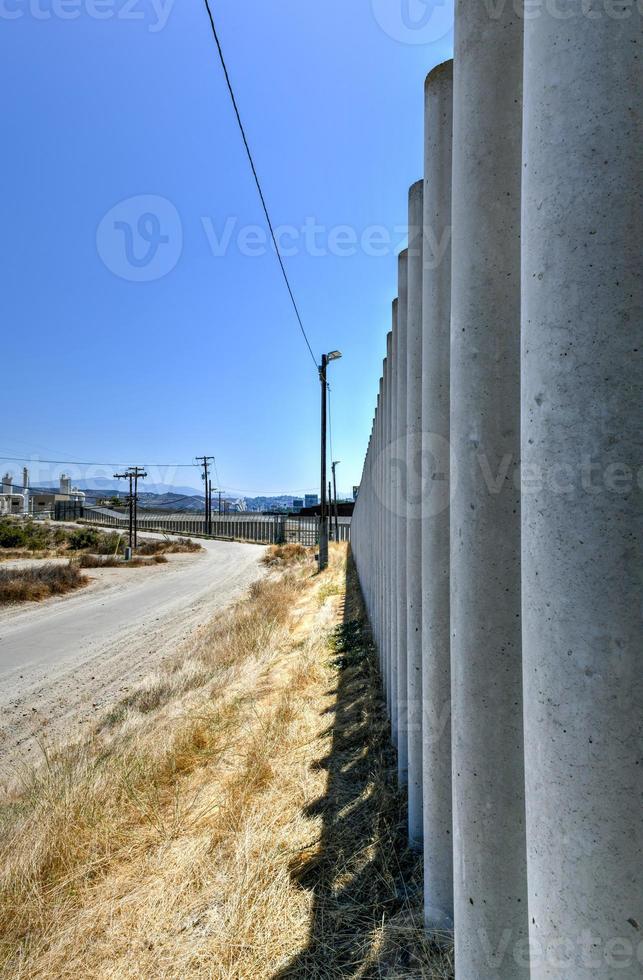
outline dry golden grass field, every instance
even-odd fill
[[[421,861],[405,849],[405,804],[396,791],[395,759],[390,749],[376,666],[354,573],[344,546],[332,546],[330,569],[318,576],[311,554],[274,552],[268,556],[268,573],[242,600],[199,631],[175,657],[104,714],[88,742],[44,749],[43,765],[23,774],[1,804],[0,975],[13,980],[223,978],[447,978],[452,976],[451,954],[427,943],[422,931]]]

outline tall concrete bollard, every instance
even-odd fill
[[[449,599],[450,573],[449,511],[450,423],[451,220],[453,64],[452,60],[436,67],[427,77],[425,91],[424,271],[423,294],[422,405],[425,490],[422,506],[423,766],[425,923],[430,931],[445,931],[453,928],[453,853],[451,753],[451,685]]]
[[[422,470],[422,311],[423,247],[423,181],[418,181],[410,187],[408,220],[407,301],[407,353],[406,368],[407,390],[407,425],[406,476],[407,510],[406,549],[407,638],[408,764],[408,824],[409,846],[414,850],[421,850],[423,835],[422,790],[422,552],[421,530]]]
[[[603,3],[587,3],[583,16],[575,3],[559,4],[568,16],[563,25],[548,12],[525,24],[525,166],[523,187],[523,597],[529,905],[533,980],[565,976],[565,980],[632,979],[643,976],[643,895],[639,877],[642,846],[641,773],[638,757],[643,700],[641,662],[641,487],[643,386],[640,367],[642,296],[639,274],[642,215],[640,113],[640,14],[632,4],[619,4],[610,17]]]
[[[453,453],[451,523],[451,628],[455,942],[457,980],[517,980],[530,974],[523,958],[519,964],[512,954],[527,937],[526,844],[525,840],[520,597],[520,495],[512,480],[520,455],[520,213],[523,21],[510,3],[492,12],[487,5],[456,0],[454,70],[452,222],[451,440]]]
[[[391,365],[391,443],[387,457],[386,477],[390,483],[390,558],[391,636],[390,684],[391,698],[390,710],[392,741],[395,746],[398,740],[397,700],[398,694],[398,667],[399,651],[398,618],[397,559],[398,524],[397,513],[397,499],[399,480],[399,470],[391,465],[394,447],[397,436],[398,412],[397,383],[398,343],[398,298],[392,302],[392,342]]]
[[[381,559],[383,578],[383,616],[384,620],[383,639],[383,660],[381,673],[388,713],[390,718],[390,672],[389,668],[391,651],[390,635],[391,623],[391,607],[390,570],[389,566],[390,558],[390,481],[385,469],[380,465],[382,526]],[[384,381],[385,398],[384,403],[384,416],[383,420],[384,434],[381,456],[385,460],[390,452],[390,423],[392,331],[387,333]]]
[[[405,249],[398,257],[397,364],[397,426],[395,452],[391,459],[391,465],[397,469],[396,492],[396,560],[397,630],[397,732],[398,778],[400,786],[406,786],[408,775],[407,639],[407,604],[406,559],[407,541],[406,534],[408,501],[406,480],[408,463],[406,452],[407,414],[407,303],[408,255]]]
[[[374,634],[377,647],[381,652],[382,635],[381,622],[381,564],[379,560],[379,522],[380,518],[379,485],[379,469],[377,464],[380,454],[380,433],[382,390],[382,380],[380,376],[378,396],[376,405],[373,453],[372,497],[373,503],[372,537],[373,553],[372,571],[374,584],[373,593],[373,618]]]

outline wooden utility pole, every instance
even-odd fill
[[[133,549],[137,547],[137,513],[138,491],[138,480],[144,478],[148,475],[141,466],[130,467],[123,473],[118,473],[114,474],[114,479],[127,479],[129,482],[129,494],[128,499],[129,517],[128,538],[129,548]]]
[[[214,456],[204,455],[196,458],[196,464],[203,466],[203,471],[202,478],[204,482],[205,508],[205,528],[206,534],[211,535],[212,531],[211,491],[211,482],[209,476],[209,462],[214,463]]]

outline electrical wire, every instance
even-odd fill
[[[262,205],[278,260],[300,329],[316,370],[318,370],[318,364],[305,330],[300,312],[280,253],[271,219],[245,131],[218,35],[215,24],[209,0],[204,0],[217,50],[240,131]]]
[[[327,384],[328,402],[329,443],[330,453],[330,462],[332,463],[334,457],[333,450],[332,425],[331,397],[331,388],[330,384]]]
[[[55,464],[57,465],[78,466],[93,466],[116,467],[129,466],[129,463],[104,461],[100,462],[94,462],[71,460],[49,459],[44,459],[38,456],[33,455],[29,457],[11,456],[0,456],[0,461]],[[154,463],[146,462],[142,464],[148,467],[165,468],[194,468],[200,465],[197,463]]]

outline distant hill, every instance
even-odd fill
[[[200,496],[198,491],[195,487],[181,486],[177,486],[161,483],[152,483],[148,481],[141,481],[140,485],[145,487],[146,492],[163,495],[167,494],[182,495],[189,497],[196,496]],[[82,480],[74,481],[74,486],[82,490],[100,490],[104,492],[122,490],[127,482],[123,480],[117,480],[105,478],[96,478],[89,480]],[[201,493],[201,500],[205,499]]]
[[[142,480],[139,484],[139,505],[142,509],[184,512],[204,512],[206,498],[192,487],[150,483]],[[224,494],[221,501],[226,503],[229,510],[254,512],[271,511],[285,511],[291,509],[294,497],[290,495],[246,497],[234,497]],[[128,493],[126,481],[103,478],[74,481],[73,485],[86,493],[87,503],[91,504],[106,498],[125,498]],[[213,493],[213,509],[216,514],[218,507],[218,493]],[[58,485],[47,487],[42,486],[42,490],[58,490]]]

